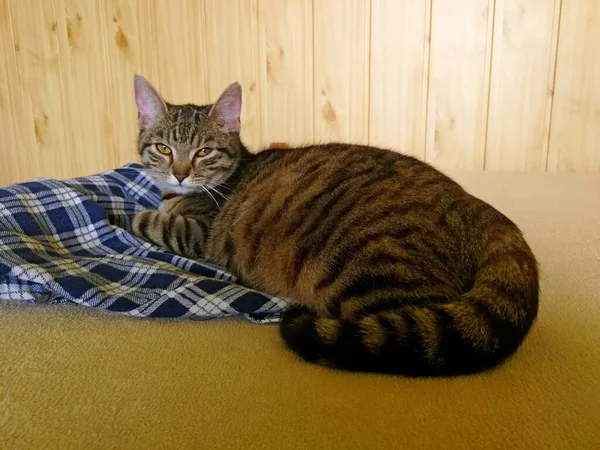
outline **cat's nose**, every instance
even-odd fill
[[[190,174],[181,174],[173,173],[174,177],[179,181],[179,183],[183,182],[189,175]]]

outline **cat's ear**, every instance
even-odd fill
[[[214,104],[209,113],[209,117],[216,119],[225,132],[232,132],[239,133],[241,128],[240,121],[242,98],[242,89],[239,83],[235,82],[226,88],[219,98]]]
[[[134,76],[134,85],[135,97],[138,113],[138,124],[141,130],[142,129],[146,128],[162,118],[167,111],[167,105],[158,93],[146,79],[138,75]]]

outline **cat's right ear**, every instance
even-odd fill
[[[138,125],[140,129],[147,128],[162,118],[167,111],[167,105],[158,93],[146,79],[138,75],[134,76],[134,85],[135,97],[138,113]]]
[[[216,119],[221,126],[223,131],[230,133],[240,133],[240,118],[242,102],[242,89],[240,83],[234,82],[227,87],[212,107],[208,116]]]

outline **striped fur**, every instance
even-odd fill
[[[237,165],[227,179],[228,199],[211,210],[206,193],[165,199],[164,212],[143,212],[138,222],[149,224],[146,238],[186,255],[182,242],[186,242],[203,256],[235,273],[246,285],[293,301],[279,328],[286,344],[306,360],[348,370],[384,372],[415,376],[444,376],[478,372],[498,365],[519,347],[538,314],[538,272],[536,260],[517,226],[494,208],[464,191],[457,183],[427,164],[402,154],[377,148],[346,144],[331,144],[289,149],[268,149],[254,155],[246,152],[236,133]],[[185,218],[190,217],[202,224],[195,228]],[[177,234],[189,223],[183,240]]]
[[[209,202],[206,196],[196,194],[180,195],[176,194],[173,197],[164,194],[160,211],[147,210],[137,214],[134,218],[132,226],[134,233],[140,237],[170,250],[175,253],[193,259],[197,259],[203,256],[205,245],[215,216],[217,212],[214,204]]]

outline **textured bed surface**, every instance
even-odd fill
[[[343,373],[303,363],[283,347],[275,325],[263,325],[232,318],[203,322],[132,318],[76,306],[35,306],[0,301],[0,448],[355,448],[600,449],[598,426],[600,422],[600,175],[538,174],[450,173],[471,192],[490,202],[520,225],[541,263],[542,291],[539,319],[520,351],[502,367],[486,374],[452,379],[407,379],[387,376]]]

